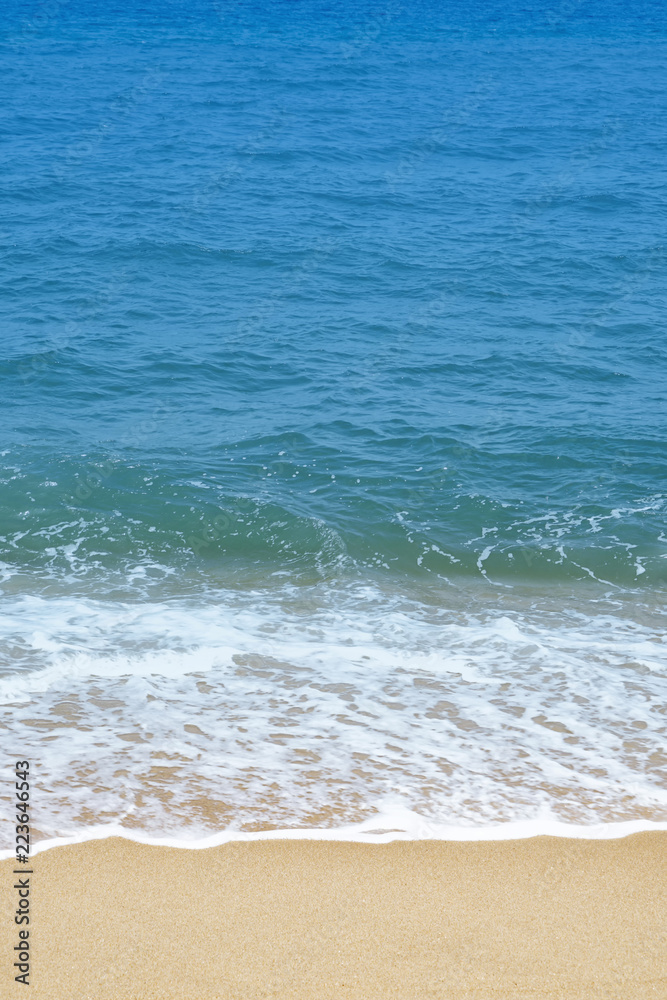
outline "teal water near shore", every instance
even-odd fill
[[[444,823],[486,823],[551,813],[571,822],[666,818],[664,738],[666,519],[665,176],[661,146],[667,29],[664,11],[631,4],[562,5],[546,12],[505,5],[283,4],[99,6],[69,1],[38,16],[10,3],[1,46],[13,82],[3,106],[10,138],[3,199],[0,383],[5,401],[0,459],[0,681],[10,742],[41,763],[38,829],[51,836],[106,821],[159,832],[356,822],[392,802]]]

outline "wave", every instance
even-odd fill
[[[572,477],[581,474],[569,468],[551,478],[551,497],[545,499],[535,487],[551,466],[535,469],[505,495],[479,487],[464,464],[492,467],[491,455],[479,449],[450,449],[447,464],[438,468],[418,465],[398,476],[382,471],[382,453],[388,442],[376,442],[379,459],[344,460],[334,450],[315,446],[303,435],[293,438],[264,439],[232,448],[215,463],[209,460],[194,473],[190,460],[152,461],[115,452],[27,461],[21,453],[5,454],[1,513],[0,558],[4,590],[51,585],[97,587],[100,594],[118,589],[141,597],[155,592],[175,573],[196,578],[213,574],[227,585],[250,581],[259,573],[286,572],[296,581],[367,576],[377,572],[417,579],[482,579],[492,584],[519,585],[523,582],[574,582],[589,579],[620,589],[662,587],[667,581],[665,554],[667,498],[664,492],[642,493],[627,487],[599,478],[594,488],[573,489]],[[434,446],[424,439],[422,449],[431,452]]]
[[[547,808],[559,822],[582,824],[665,819],[662,695],[666,669],[663,610],[641,600],[582,592],[489,596],[484,588],[424,594],[421,600],[368,585],[296,587],[277,583],[240,592],[213,588],[195,598],[148,603],[36,597],[6,598],[1,640],[10,654],[0,686],[6,741],[38,763],[35,826],[41,837],[51,838],[102,823],[173,837],[204,836],[220,829],[247,832],[289,828],[332,829],[361,822],[388,808],[408,808],[436,826],[480,826],[534,819]]]

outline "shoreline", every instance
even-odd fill
[[[498,841],[397,840],[385,844],[263,837],[190,851],[110,837],[38,852],[31,865],[31,988],[38,1000],[289,1000],[587,1000],[643,1000],[664,995],[667,984],[667,871],[667,832],[654,830],[613,839],[537,837]],[[0,934],[3,955],[11,955],[16,931],[7,907]],[[7,886],[15,864],[9,859],[1,864]],[[18,985],[9,983],[6,996],[22,996]]]
[[[531,839],[538,837],[601,841],[622,839],[636,834],[667,832],[667,821],[633,820],[591,824],[569,824],[550,818],[516,821],[475,827],[435,824],[405,809],[399,814],[381,814],[359,823],[329,828],[289,828],[251,832],[225,830],[202,837],[159,836],[117,825],[109,825],[84,828],[79,834],[33,841],[31,857],[49,850],[116,838],[145,846],[192,850],[206,850],[228,844],[286,840],[295,841],[370,844],[385,844],[397,842],[490,843]],[[12,849],[1,849],[0,863],[15,857]]]

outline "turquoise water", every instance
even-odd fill
[[[400,805],[439,822],[480,824],[552,813],[570,822],[664,817],[664,596],[667,579],[665,272],[666,183],[662,151],[667,20],[659,6],[565,3],[546,11],[507,4],[214,4],[53,3],[7,7],[2,46],[8,81],[2,112],[9,143],[4,176],[0,378],[4,393],[0,509],[4,717],[19,756],[31,753],[43,775],[38,826],[46,836],[105,821],[163,831],[337,824]]]

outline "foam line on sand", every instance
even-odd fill
[[[35,842],[32,855],[54,848],[114,837],[123,838],[140,844],[188,849],[205,849],[233,842],[246,842],[260,840],[312,840],[382,844],[400,840],[486,841],[518,840],[541,836],[602,840],[623,838],[640,832],[667,831],[667,822],[640,820],[583,825],[563,823],[547,813],[536,819],[482,826],[459,826],[434,823],[405,808],[395,808],[359,823],[330,828],[298,828],[250,832],[226,830],[207,836],[156,836],[117,824],[86,827],[69,836],[45,839]],[[11,850],[0,851],[0,861],[12,857]]]

